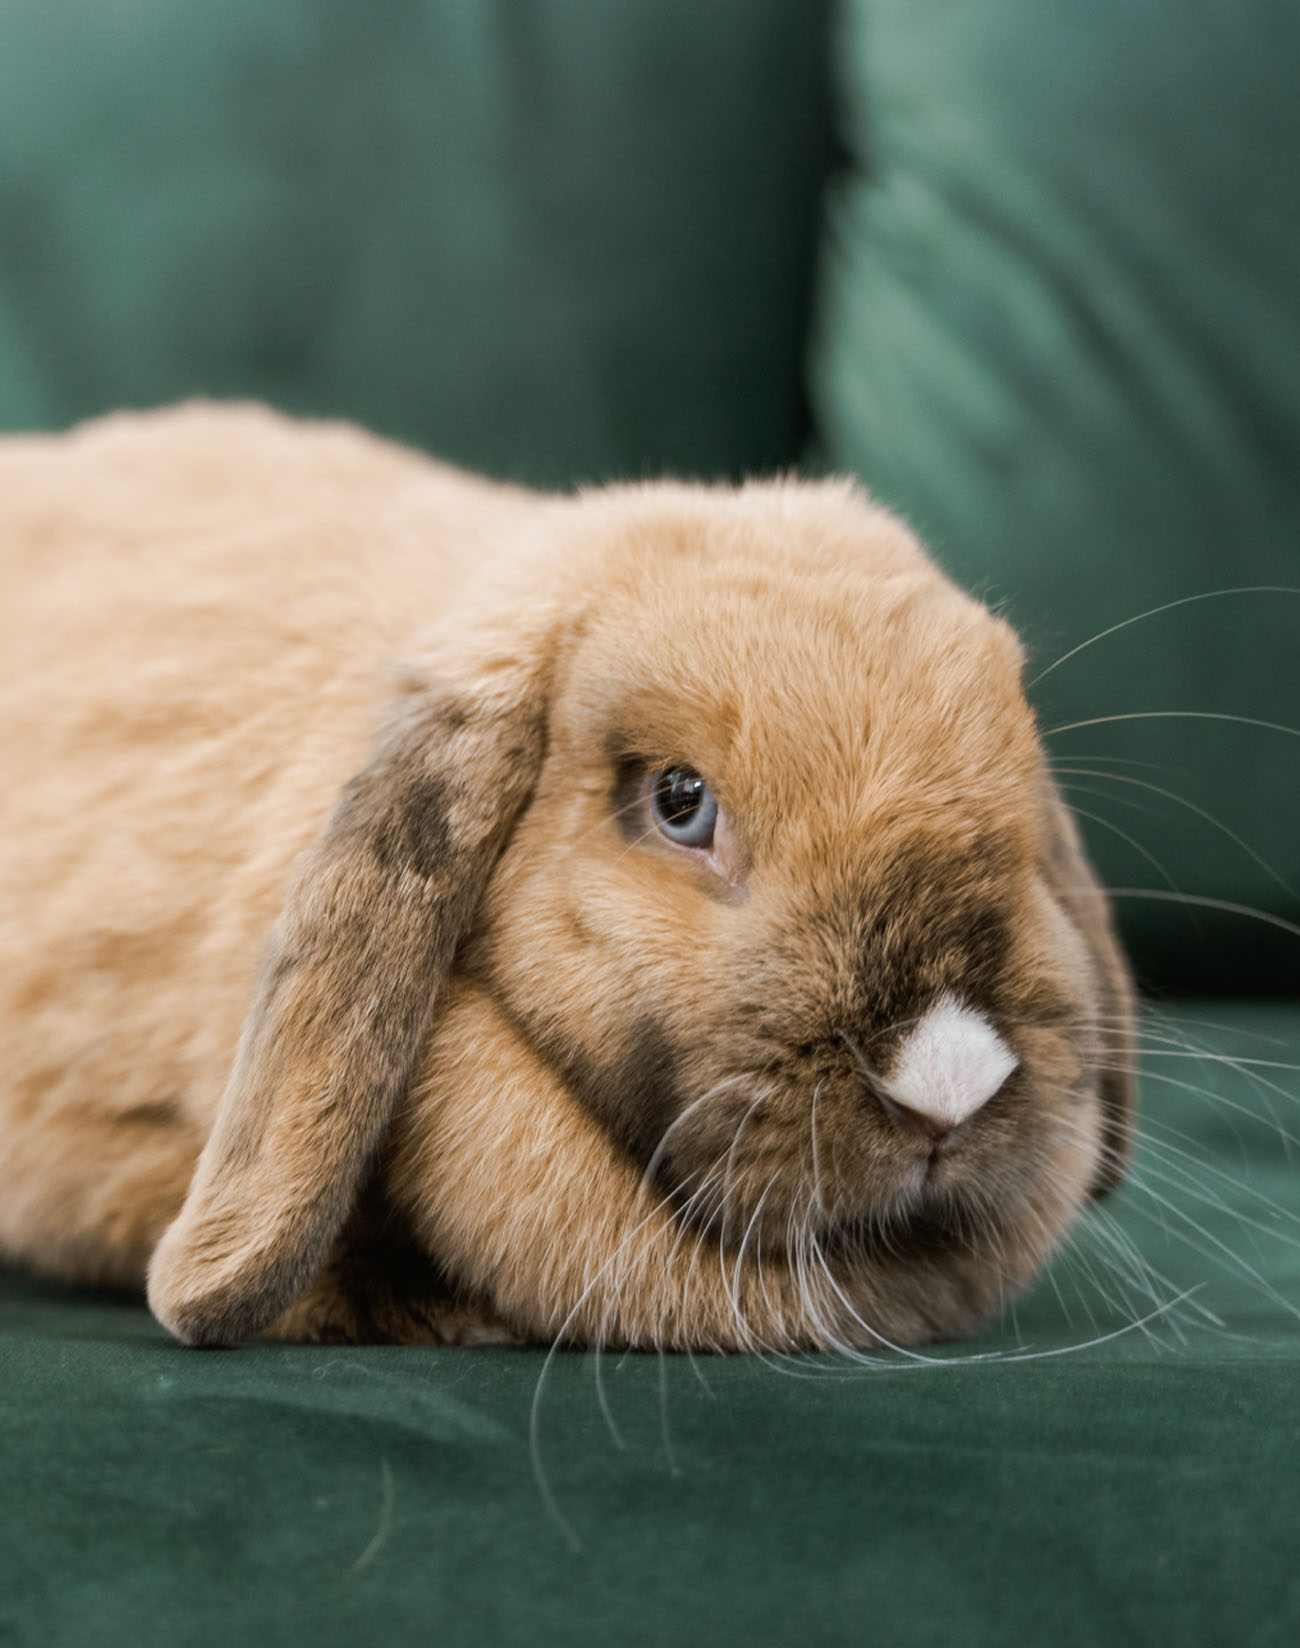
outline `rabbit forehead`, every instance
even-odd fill
[[[566,757],[598,761],[612,754],[690,763],[706,775],[753,847],[769,832],[802,823],[840,830],[885,807],[923,812],[946,808],[976,790],[993,810],[1005,810],[1032,774],[1038,757],[1033,721],[1019,686],[1020,647],[1009,629],[923,564],[877,578],[827,569],[812,577],[803,568],[729,555],[715,560],[676,558],[650,565],[606,589],[589,614],[553,711],[554,749]]]

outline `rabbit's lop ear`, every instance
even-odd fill
[[[1136,998],[1130,970],[1114,928],[1109,904],[1085,855],[1074,819],[1052,781],[1044,776],[1046,828],[1045,874],[1056,898],[1069,915],[1086,946],[1091,973],[1097,1025],[1098,1093],[1102,1111],[1100,1157],[1091,1192],[1095,1199],[1105,1196],[1122,1182],[1131,1154],[1135,1118]]]
[[[149,1302],[161,1323],[190,1344],[231,1343],[260,1331],[291,1303],[327,1256],[422,1049],[436,996],[501,847],[535,780],[544,744],[543,671],[512,662],[494,670],[484,691],[413,689],[391,709],[372,760],[348,782],[324,831],[305,856],[275,929],[226,1092],[181,1212],[163,1236],[149,1269]]]

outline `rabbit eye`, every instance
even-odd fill
[[[687,767],[673,767],[651,775],[649,790],[649,809],[653,823],[671,842],[688,847],[706,849],[712,845],[718,818],[718,806],[706,782],[697,772]]]

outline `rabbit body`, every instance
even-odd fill
[[[943,581],[902,527],[843,484],[632,488],[554,499],[476,479],[342,426],[298,424],[256,408],[192,407],[0,442],[0,740],[8,776],[0,814],[0,1257],[57,1277],[141,1288],[182,1339],[552,1339],[736,1349],[911,1342],[967,1330],[1032,1274],[1088,1197],[1114,1181],[1126,1148],[1132,994],[1100,894],[1044,769],[1010,631]],[[689,760],[723,803],[709,854],[654,833],[653,776]]]

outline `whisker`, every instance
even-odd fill
[[[1178,598],[1124,619],[1095,634],[1063,654],[1030,681],[1027,690],[1036,685],[1068,661],[1111,635],[1147,619],[1175,609],[1204,601],[1242,595],[1300,595],[1300,589],[1289,586],[1240,586],[1198,593]]]
[[[668,1361],[661,1347],[658,1351],[660,1425],[662,1442],[670,1476],[676,1478],[682,1475],[673,1446],[669,1427],[668,1410]]]
[[[1208,1019],[1198,1010],[1194,1019],[1179,1016],[1148,1001],[1143,1004],[1142,1018],[1163,1025],[1169,1039],[1178,1039],[1172,1033],[1178,1030],[1185,1045],[1198,1046],[1191,1039],[1191,1031],[1207,1029],[1240,1036],[1246,1039],[1278,1047],[1288,1047],[1292,1044],[1288,1037],[1274,1035],[1248,1028],[1239,1022],[1232,1023]]]
[[[615,1420],[609,1403],[602,1373],[602,1341],[604,1336],[603,1331],[596,1339],[592,1349],[594,1365],[594,1380],[597,1396],[598,1405],[603,1416],[607,1431],[615,1447],[620,1451],[626,1451],[627,1445],[622,1433]]]
[[[1094,1228],[1086,1219],[1079,1228],[1085,1231],[1098,1227],[1111,1243],[1114,1249],[1129,1266],[1135,1285],[1149,1296],[1154,1304],[1159,1301],[1154,1284],[1159,1283],[1171,1291],[1176,1291],[1176,1285],[1153,1265],[1151,1261],[1141,1253],[1112,1213],[1095,1205],[1090,1210],[1091,1217],[1097,1221]],[[1215,1327],[1222,1329],[1225,1325],[1222,1319],[1200,1300],[1192,1300],[1197,1313]],[[1170,1324],[1182,1335],[1176,1317],[1170,1317]]]
[[[1232,901],[1199,895],[1155,889],[1118,887],[1107,889],[1111,898],[1146,898],[1159,901],[1179,902],[1201,908],[1217,910],[1254,919],[1300,938],[1300,925],[1266,911]]]
[[[812,1159],[813,1187],[813,1200],[819,1212],[825,1217],[826,1212],[822,1186],[817,1135],[817,1113],[818,1103],[824,1083],[819,1081],[815,1087],[810,1107],[810,1139]]]
[[[1068,781],[1079,777],[1117,778],[1121,776],[1109,774],[1090,768],[1053,765],[1052,771],[1064,794],[1069,798],[1080,795],[1107,800],[1110,804],[1123,807],[1130,811],[1137,812],[1148,818],[1157,819],[1161,816],[1156,808],[1147,802],[1126,795],[1117,795],[1091,784],[1083,784]],[[1071,798],[1071,810],[1077,810]]]
[[[1202,1241],[1259,1287],[1262,1294],[1283,1307],[1289,1315],[1300,1317],[1300,1311],[1257,1270],[1177,1204],[1159,1193],[1141,1177],[1135,1175],[1129,1181],[1165,1212],[1191,1228],[1196,1240],[1185,1231],[1175,1231],[1165,1224],[1166,1235],[1179,1237],[1195,1250],[1205,1255],[1205,1248],[1199,1245]]]
[[[1192,1047],[1183,1049],[1167,1048],[1149,1048],[1143,1050],[1143,1058],[1188,1058],[1213,1063],[1219,1063],[1245,1075],[1256,1069],[1272,1069],[1295,1072],[1300,1070],[1300,1063],[1218,1053],[1211,1050]],[[1276,1088],[1278,1092],[1286,1094],[1286,1089]]]
[[[1176,792],[1142,779],[1123,774],[1110,773],[1094,768],[1054,768],[1053,770],[1068,774],[1074,773],[1140,788],[1175,803],[1213,827],[1242,851],[1262,871],[1292,898],[1300,898],[1294,887],[1288,882],[1242,837],[1209,811]]]
[[[541,1455],[540,1414],[545,1382],[558,1351],[593,1290],[614,1264],[620,1261],[628,1244],[670,1204],[666,1196],[650,1208],[590,1279],[553,1337],[540,1370],[530,1410],[529,1429],[529,1451],[535,1482],[547,1513],[576,1554],[584,1550],[583,1542],[562,1511],[546,1477]]]
[[[1168,764],[1129,756],[1120,756],[1109,752],[1081,751],[1071,751],[1069,757],[1071,761],[1087,760],[1103,764],[1108,767],[1120,765],[1140,768],[1169,775],[1185,775],[1185,770]],[[1049,768],[1055,773],[1058,769],[1053,752],[1047,751]]]
[[[664,1131],[642,1174],[642,1181],[645,1186],[651,1187],[671,1135],[685,1120],[703,1105],[723,1092],[751,1078],[743,1073],[719,1082],[685,1107],[673,1120]]]
[[[1227,713],[1186,710],[1155,710],[1112,714],[1064,724],[1048,730],[1043,736],[1050,737],[1088,727],[1143,720],[1186,719],[1228,723],[1273,731],[1300,738],[1300,728],[1267,720]]]
[[[1151,1141],[1153,1150],[1165,1152],[1166,1171],[1162,1171],[1149,1162],[1145,1164],[1144,1171],[1152,1172],[1166,1185],[1185,1190],[1199,1202],[1239,1224],[1263,1233],[1273,1239],[1300,1252],[1300,1239],[1268,1225],[1237,1208],[1233,1208],[1195,1183],[1188,1168],[1176,1159],[1170,1159],[1178,1149],[1162,1141]],[[1283,1216],[1294,1218],[1275,1204],[1269,1204]],[[1242,1188],[1233,1181],[1235,1188]],[[1268,1199],[1260,1196],[1267,1203]]]
[[[728,1291],[735,1319],[743,1338],[749,1326],[745,1323],[739,1300],[739,1281],[747,1244],[761,1215],[763,1207],[777,1177],[774,1173],[757,1200],[737,1250]]]
[[[1071,809],[1077,815],[1090,820],[1097,825],[1110,831],[1128,845],[1156,870],[1170,889],[1177,893],[1180,889],[1164,865],[1141,843],[1123,829],[1096,813],[1078,806],[1071,802]]]
[[[1043,1350],[1006,1353],[999,1358],[1000,1362],[1011,1363],[1046,1359],[1075,1354],[1112,1342],[1132,1332],[1145,1329],[1151,1322],[1167,1317],[1180,1306],[1193,1298],[1203,1284],[1198,1284],[1194,1287],[1183,1290],[1174,1298],[1158,1306],[1141,1318],[1088,1340],[1066,1346],[1053,1347]]]

